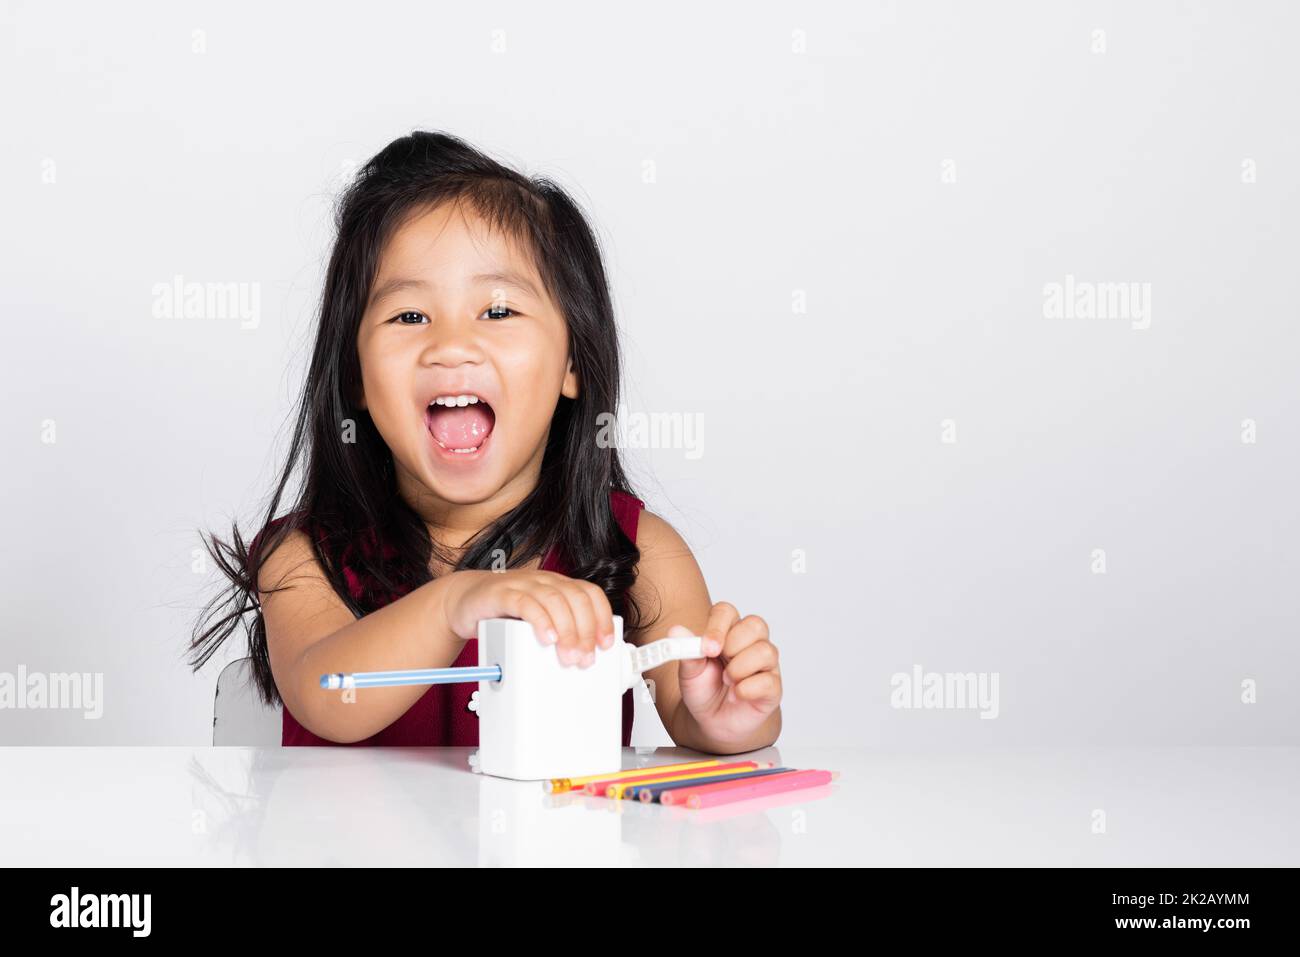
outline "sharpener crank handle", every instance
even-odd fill
[[[663,638],[642,646],[626,644],[627,653],[624,671],[624,691],[632,688],[641,674],[666,662],[676,660],[692,660],[706,657],[703,651],[703,638],[699,636],[675,636]]]

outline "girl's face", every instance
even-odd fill
[[[518,244],[490,229],[469,206],[445,204],[413,215],[396,230],[384,249],[357,337],[363,390],[361,400],[393,455],[400,495],[429,522],[446,524],[455,506],[483,505],[487,514],[475,516],[467,525],[489,520],[520,502],[536,485],[551,421],[560,396],[577,397],[578,382],[569,360],[568,325],[548,294],[530,258]]]

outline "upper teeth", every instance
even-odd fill
[[[478,397],[473,395],[457,395],[455,396],[439,396],[434,399],[432,404],[447,406],[464,406],[470,404],[475,404],[480,401]]]

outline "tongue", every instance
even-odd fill
[[[488,412],[478,404],[457,407],[433,406],[430,411],[429,428],[432,435],[445,447],[451,449],[467,449],[477,447],[492,430],[493,422]]]

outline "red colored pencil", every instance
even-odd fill
[[[769,775],[756,780],[741,779],[685,789],[685,793],[672,792],[671,804],[681,804],[695,809],[715,806],[783,792],[815,787],[828,783],[836,776],[833,772],[822,770],[800,770],[779,774]],[[661,795],[661,803],[666,795]]]

